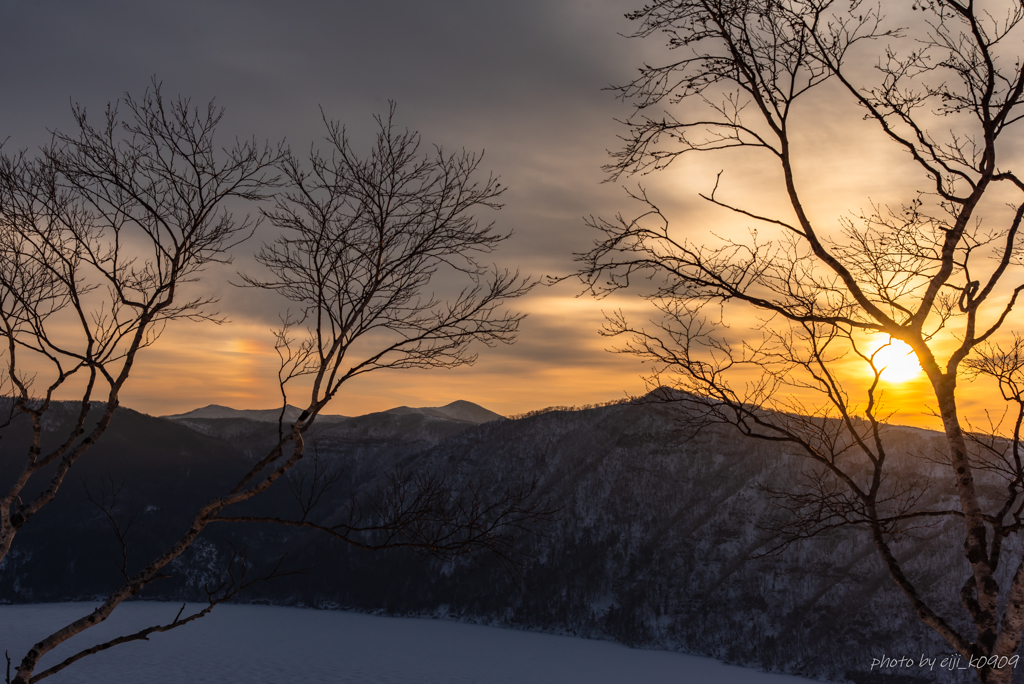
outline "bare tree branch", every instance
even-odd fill
[[[254,223],[236,223],[209,203],[201,210],[172,195],[175,188],[186,187],[185,198],[259,197],[274,177],[262,171],[268,159],[277,165],[287,184],[264,215],[282,234],[256,255],[268,276],[240,275],[243,284],[278,293],[300,310],[299,319],[286,313],[275,335],[282,403],[277,442],[229,490],[205,502],[175,540],[132,575],[128,570],[126,530],[114,509],[118,489],[101,490],[93,500],[107,518],[121,545],[123,582],[97,609],[37,642],[16,667],[15,684],[36,682],[93,653],[186,624],[247,587],[243,561],[236,577],[231,563],[227,580],[208,590],[209,604],[202,612],[88,648],[47,671],[34,674],[42,656],[106,619],[122,603],[162,577],[213,522],[265,522],[316,530],[367,550],[406,546],[446,558],[490,552],[510,571],[518,561],[515,544],[518,533],[555,513],[532,499],[534,488],[485,493],[471,486],[455,488],[442,476],[396,474],[368,501],[352,500],[345,523],[310,518],[338,476],[320,462],[315,442],[310,470],[296,469],[306,454],[305,434],[349,378],[380,369],[454,368],[475,362],[471,344],[513,343],[524,315],[504,310],[505,303],[527,293],[535,283],[511,272],[477,262],[509,236],[477,221],[475,211],[497,208],[502,188],[494,176],[478,181],[479,154],[420,151],[420,135],[395,128],[393,104],[387,118],[378,117],[378,137],[368,156],[360,157],[353,150],[341,125],[326,120],[328,155],[311,148],[307,167],[289,152],[276,156],[247,145],[228,153],[225,171],[216,165],[208,138],[221,115],[211,105],[203,116],[182,100],[166,108],[157,93],[126,103],[136,122],[125,125],[124,149],[105,141],[114,139],[116,110],[109,110],[103,133],[86,127],[84,111],[75,109],[82,131],[81,140],[57,135],[69,187],[83,199],[84,211],[109,222],[115,247],[79,240],[73,257],[102,273],[120,311],[141,312],[147,326],[181,317],[207,318],[205,299],[175,305],[174,288],[197,271],[195,264],[213,261]],[[283,477],[302,511],[299,519],[233,515],[227,509],[260,496]],[[120,230],[141,229],[153,244],[153,257],[139,265],[116,247]],[[134,331],[137,350],[147,339],[143,323],[121,324],[115,315],[103,330],[112,341]],[[297,420],[285,420],[290,386],[300,378],[309,384]],[[54,351],[57,362],[68,355],[109,382],[112,375],[93,356]],[[27,383],[11,374],[24,388],[19,407],[33,417],[38,452],[41,413],[27,397]],[[185,149],[161,155],[159,144],[169,138]],[[130,354],[113,386],[120,387],[131,365]],[[89,403],[84,400],[80,425],[85,423]],[[436,295],[436,289],[455,291],[450,296]],[[185,217],[199,222],[183,227]]]
[[[997,381],[1017,417],[1020,413],[1019,345],[1003,347],[1024,284],[1021,227],[1024,185],[1008,165],[1010,140],[1024,113],[1024,70],[1019,50],[1024,8],[1018,0],[995,3],[1001,10],[948,0],[916,2],[918,20],[905,28],[891,24],[878,4],[824,0],[674,0],[650,4],[628,15],[638,24],[634,37],[666,39],[669,54],[661,65],[644,65],[635,80],[615,90],[636,108],[607,169],[610,179],[664,168],[697,152],[714,155],[745,147],[778,170],[778,195],[787,208],[778,216],[723,196],[721,172],[703,199],[757,225],[746,240],[707,233],[685,239],[643,189],[630,194],[641,203],[637,218],[589,219],[599,237],[590,251],[577,256],[585,289],[598,296],[638,286],[659,312],[649,325],[635,325],[619,313],[610,314],[603,334],[628,340],[619,350],[652,362],[651,387],[668,386],[662,398],[686,405],[691,425],[732,424],[745,435],[786,445],[810,464],[802,480],[789,489],[768,491],[783,513],[774,529],[778,546],[843,527],[863,528],[918,616],[964,657],[1013,656],[1024,631],[1024,557],[1006,588],[995,579],[998,566],[1006,560],[1003,540],[1021,530],[1020,418],[1008,435],[964,429],[957,404],[956,381],[967,373]],[[816,111],[823,96],[873,122],[881,138],[908,154],[928,183],[896,206],[876,205],[830,225],[807,212],[794,136],[796,116]],[[931,385],[949,448],[942,461],[955,486],[917,475],[887,453],[882,354],[871,339],[883,335],[910,345]],[[964,520],[964,555],[971,569],[959,596],[974,633],[963,632],[928,603],[893,551],[892,542],[949,516]],[[1005,495],[992,506],[980,499],[974,472],[1002,479]],[[980,682],[1009,682],[1012,672],[984,664],[976,671]],[[757,317],[750,335],[729,329],[726,322]],[[875,62],[874,81],[865,81],[864,62]],[[1011,215],[990,209],[1010,197]]]

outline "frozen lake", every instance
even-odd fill
[[[222,605],[205,618],[176,630],[90,656],[45,681],[59,684],[115,682],[119,684],[238,683],[288,682],[319,683],[430,684],[612,684],[642,682],[646,684],[807,684],[813,680],[792,676],[769,674],[726,665],[707,658],[660,651],[631,649],[616,643],[427,619],[383,617],[347,612],[264,606]],[[0,606],[0,651],[9,650],[15,665],[30,645],[50,631],[90,612],[93,603]],[[158,622],[169,623],[181,605],[155,602],[125,603],[78,648]],[[47,657],[38,672],[73,652],[70,648]]]

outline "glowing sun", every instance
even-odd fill
[[[873,357],[875,367],[881,370],[881,378],[890,382],[898,383],[907,381],[922,373],[922,369],[914,351],[908,344],[896,339],[891,339],[877,347]]]

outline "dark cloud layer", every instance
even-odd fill
[[[523,262],[544,255],[544,270],[567,261],[558,256],[582,247],[580,216],[608,208],[621,197],[614,187],[600,185],[607,148],[615,145],[615,117],[627,111],[603,87],[625,79],[638,63],[634,44],[616,34],[627,28],[621,3],[570,1],[554,3],[537,0],[509,3],[387,1],[375,2],[233,2],[125,3],[89,2],[8,3],[0,12],[6,35],[0,46],[5,98],[0,127],[14,147],[32,147],[46,140],[46,129],[70,125],[69,101],[82,102],[98,115],[103,105],[126,91],[138,94],[157,76],[167,92],[189,94],[197,104],[214,97],[227,109],[224,132],[274,140],[286,137],[296,149],[322,137],[321,107],[330,118],[345,122],[357,140],[373,134],[372,114],[386,110],[388,99],[398,101],[400,124],[422,131],[427,142],[486,151],[485,167],[498,173],[510,188],[501,225],[515,229],[522,239],[513,242],[507,255]]]
[[[503,264],[537,275],[566,273],[572,269],[571,254],[587,247],[590,237],[581,219],[585,214],[614,212],[622,203],[621,189],[601,182],[607,148],[615,146],[616,118],[628,112],[604,87],[624,81],[639,63],[639,45],[617,35],[630,28],[622,16],[631,4],[606,0],[526,0],[504,3],[401,0],[279,3],[223,0],[164,3],[103,1],[87,3],[64,1],[5,3],[0,9],[0,63],[4,97],[0,117],[0,138],[9,137],[6,149],[38,146],[48,139],[47,129],[69,127],[71,101],[86,105],[94,116],[125,91],[139,95],[153,77],[163,81],[165,93],[182,93],[199,105],[214,97],[227,111],[222,132],[276,141],[285,138],[298,150],[322,137],[321,106],[327,116],[345,122],[357,143],[374,134],[372,114],[386,110],[388,99],[397,101],[399,124],[421,131],[426,142],[486,151],[484,167],[500,175],[508,189],[503,210],[492,219],[515,234],[496,257]],[[596,337],[599,304],[574,323],[561,315],[535,309],[520,344],[497,353],[485,372],[497,378],[505,370],[521,377],[558,366],[570,375],[601,369],[600,396],[580,396],[574,401],[556,388],[547,388],[558,403],[582,403],[601,399],[617,383],[606,380],[621,371],[624,383],[636,381],[636,363],[617,363]],[[226,284],[233,269],[217,269],[201,285],[222,296],[222,311],[237,323],[261,330],[275,321],[280,303],[261,293],[235,290]],[[569,299],[578,291],[567,283],[521,302],[526,311],[555,295]],[[175,355],[173,333],[168,335],[169,349],[151,357],[163,365],[188,364],[188,354]],[[135,402],[156,413],[163,409],[147,387],[135,387]],[[209,399],[194,393],[210,389],[199,382],[196,391],[175,399],[175,409]],[[237,257],[237,267],[251,268],[252,243]],[[402,378],[395,373],[381,380],[401,394]],[[528,410],[534,405],[504,404],[503,410]],[[217,388],[240,404],[235,389]],[[465,398],[488,402],[486,391]],[[224,336],[223,330],[187,333]],[[150,385],[160,377],[156,371],[145,376]],[[271,402],[253,395],[253,406]]]
[[[604,88],[628,81],[640,63],[665,59],[660,40],[641,42],[621,37],[632,28],[622,16],[640,0],[518,0],[511,2],[392,0],[295,1],[187,0],[176,2],[14,0],[0,4],[1,141],[7,137],[6,150],[38,146],[48,139],[47,129],[70,127],[70,102],[85,104],[93,116],[126,91],[139,95],[156,76],[167,94],[184,94],[200,105],[213,98],[227,110],[220,133],[286,142],[299,151],[323,137],[322,114],[345,123],[358,150],[375,133],[372,114],[386,111],[389,99],[398,102],[398,125],[421,131],[425,143],[486,152],[482,169],[496,173],[508,188],[503,211],[479,216],[514,234],[494,257],[503,265],[537,276],[572,272],[572,253],[585,250],[593,239],[582,217],[638,210],[600,170],[630,109]],[[355,382],[331,410],[349,414],[401,404],[436,405],[462,397],[506,414],[553,404],[585,404],[644,390],[638,360],[605,351],[616,342],[598,336],[603,309],[626,308],[631,320],[644,324],[650,313],[635,297],[602,302],[576,298],[580,286],[570,280],[552,288],[539,288],[515,306],[529,313],[516,346],[482,350],[478,365],[449,373],[399,372],[368,376]],[[276,401],[274,352],[270,332],[284,303],[271,294],[229,286],[236,269],[253,270],[252,252],[272,234],[266,225],[254,240],[238,249],[234,266],[211,268],[198,287],[219,296],[228,325],[186,324],[172,327],[157,347],[146,350],[125,395],[127,404],[154,413],[178,413],[211,402],[263,409]],[[810,190],[808,209],[824,222],[918,182],[886,141],[871,137],[859,111],[828,93],[793,115],[802,123],[793,140],[807,153],[797,173]],[[642,180],[671,218],[673,228],[693,237],[748,228],[749,221],[702,203],[696,194],[710,191],[720,170],[727,169],[718,192],[724,199],[766,212],[778,211],[778,167],[757,154],[699,156]],[[885,7],[905,24],[915,21],[909,2]],[[746,340],[752,325],[739,324],[725,334]],[[863,62],[865,77],[873,76],[874,57]]]

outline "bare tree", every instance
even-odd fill
[[[724,197],[725,175],[709,181],[704,200],[759,227],[746,238],[683,238],[643,189],[633,194],[646,208],[636,219],[590,220],[603,236],[581,260],[580,276],[598,296],[645,282],[646,294],[662,315],[649,326],[634,326],[620,314],[611,314],[605,334],[630,338],[623,350],[655,362],[654,383],[672,382],[671,398],[687,403],[699,421],[732,423],[747,435],[780,443],[808,457],[809,469],[801,486],[774,494],[793,516],[780,532],[785,542],[852,525],[866,530],[894,580],[919,618],[973,665],[981,682],[1009,682],[1024,627],[1024,558],[1004,543],[1021,530],[1020,421],[999,439],[966,434],[957,405],[957,381],[968,372],[994,377],[1020,412],[1020,343],[1007,343],[1015,304],[1024,287],[1021,221],[1024,216],[1024,181],[1007,166],[1024,110],[1020,44],[1024,4],[1011,0],[986,5],[952,0],[917,2],[912,25],[897,28],[870,3],[823,0],[672,0],[650,4],[628,16],[639,24],[635,37],[665,37],[673,56],[666,64],[642,67],[637,78],[617,91],[637,107],[609,170],[612,177],[662,169],[694,153],[731,154],[743,147],[777,169],[779,214]],[[801,145],[794,133],[824,99],[874,123],[878,134],[911,159],[925,183],[893,208],[883,205],[837,220],[821,219],[809,211],[800,160],[830,151]],[[931,385],[948,446],[943,480],[897,468],[884,440],[885,407],[881,404],[882,355],[869,344],[870,335],[887,335],[912,347]],[[963,553],[970,569],[960,593],[963,615],[943,615],[929,603],[900,563],[898,542],[912,527],[953,517],[963,520]],[[753,320],[752,333],[742,342],[723,324]],[[857,359],[869,370],[863,383],[842,368]],[[999,497],[979,494],[979,481],[1000,482]],[[970,630],[956,627],[966,617]]]
[[[315,518],[313,511],[336,479],[315,460],[310,472],[299,472],[289,481],[303,514],[299,519],[232,514],[229,508],[258,496],[293,470],[306,455],[305,433],[350,377],[381,369],[451,368],[473,363],[470,343],[512,343],[523,315],[504,311],[501,305],[528,292],[533,284],[514,273],[483,267],[477,260],[509,236],[474,218],[480,208],[497,209],[502,189],[494,177],[476,180],[480,157],[469,153],[421,152],[418,134],[396,130],[390,117],[378,120],[380,130],[369,156],[357,156],[339,124],[328,123],[329,157],[311,149],[308,166],[288,152],[277,163],[287,182],[264,215],[282,234],[258,253],[258,261],[268,268],[269,277],[241,275],[244,284],[282,293],[300,312],[285,315],[277,339],[282,407],[277,444],[227,491],[199,508],[184,533],[134,574],[128,571],[124,529],[113,498],[101,493],[93,498],[116,533],[122,550],[124,582],[97,609],[39,641],[19,663],[14,683],[37,682],[96,652],[186,624],[196,616],[185,616],[81,651],[37,674],[40,658],[58,646],[104,620],[123,602],[163,576],[211,523],[270,522],[320,531],[364,549],[407,547],[446,557],[490,551],[509,561],[515,537],[528,523],[550,514],[529,501],[534,487],[506,490],[494,496],[454,488],[440,475],[393,476],[373,497],[351,501],[343,521]],[[268,577],[245,578],[245,553],[237,552],[220,585],[208,588],[208,604],[202,614],[255,581],[286,573],[278,563]],[[284,419],[290,389],[298,382],[305,397],[302,412],[293,423]],[[435,295],[429,287],[454,287],[455,295]],[[116,178],[121,167],[112,165],[108,171]]]
[[[98,129],[87,118],[85,108],[74,106],[77,134],[56,133],[37,159],[23,153],[0,156],[0,336],[4,341],[1,383],[12,396],[11,414],[26,414],[32,422],[32,441],[22,470],[0,500],[0,560],[6,555],[19,529],[56,496],[73,464],[107,429],[140,350],[154,343],[168,322],[175,320],[218,320],[210,297],[189,297],[180,290],[210,263],[228,260],[228,250],[249,236],[257,223],[248,217],[238,220],[224,205],[230,198],[260,199],[274,182],[279,150],[242,140],[227,150],[215,147],[213,133],[223,114],[212,102],[202,111],[185,99],[165,101],[157,83],[138,100],[130,98],[108,108]],[[42,443],[46,415],[61,410],[54,398],[77,392],[74,426],[62,442],[49,448]],[[23,501],[26,490],[38,492]],[[97,406],[99,418],[89,414]]]
[[[325,120],[329,156],[312,148],[306,164],[290,154],[281,165],[289,186],[263,215],[283,233],[256,256],[272,277],[241,276],[245,285],[277,292],[301,311],[298,320],[286,319],[278,334],[281,369],[282,405],[287,405],[287,387],[292,381],[310,376],[304,408],[289,437],[281,430],[282,444],[294,440],[293,457],[302,452],[298,437],[351,377],[385,369],[452,368],[474,363],[471,342],[489,345],[513,342],[523,314],[503,310],[501,305],[528,292],[534,283],[512,272],[484,266],[478,260],[510,236],[496,230],[493,223],[481,224],[473,213],[480,208],[498,209],[503,188],[495,177],[477,180],[480,156],[464,151],[446,153],[440,146],[423,153],[419,134],[395,128],[393,102],[386,118],[376,117],[379,130],[368,156],[357,155],[340,123]],[[366,550],[406,545],[448,558],[485,550],[510,563],[513,533],[551,512],[525,503],[534,494],[534,485],[502,491],[491,499],[473,488],[460,492],[449,485],[444,474],[393,474],[368,501],[350,501],[343,522],[313,521],[310,513],[331,479],[316,471],[308,484],[293,477],[293,492],[304,514],[297,520],[251,516],[219,516],[219,521],[268,522],[319,530]],[[293,340],[292,329],[305,323],[306,336]],[[448,298],[435,295],[431,286],[454,290]]]
[[[216,146],[213,134],[224,113],[212,103],[197,109],[186,99],[165,100],[157,82],[138,99],[130,97],[108,107],[98,128],[88,118],[84,107],[74,106],[75,134],[56,133],[35,159],[24,153],[0,155],[0,336],[5,340],[1,381],[10,399],[5,403],[9,421],[21,413],[31,422],[31,440],[23,465],[0,499],[0,561],[6,556],[19,530],[57,496],[71,468],[107,430],[141,349],[153,344],[169,322],[180,319],[218,321],[213,299],[181,291],[210,263],[228,261],[230,249],[250,236],[258,221],[247,216],[238,220],[226,206],[231,199],[262,200],[276,181],[281,149],[237,139],[229,149]],[[59,423],[67,412],[73,425],[57,444],[47,444],[43,436],[48,422]],[[57,399],[78,395],[71,403]],[[29,681],[19,673],[14,681]]]

